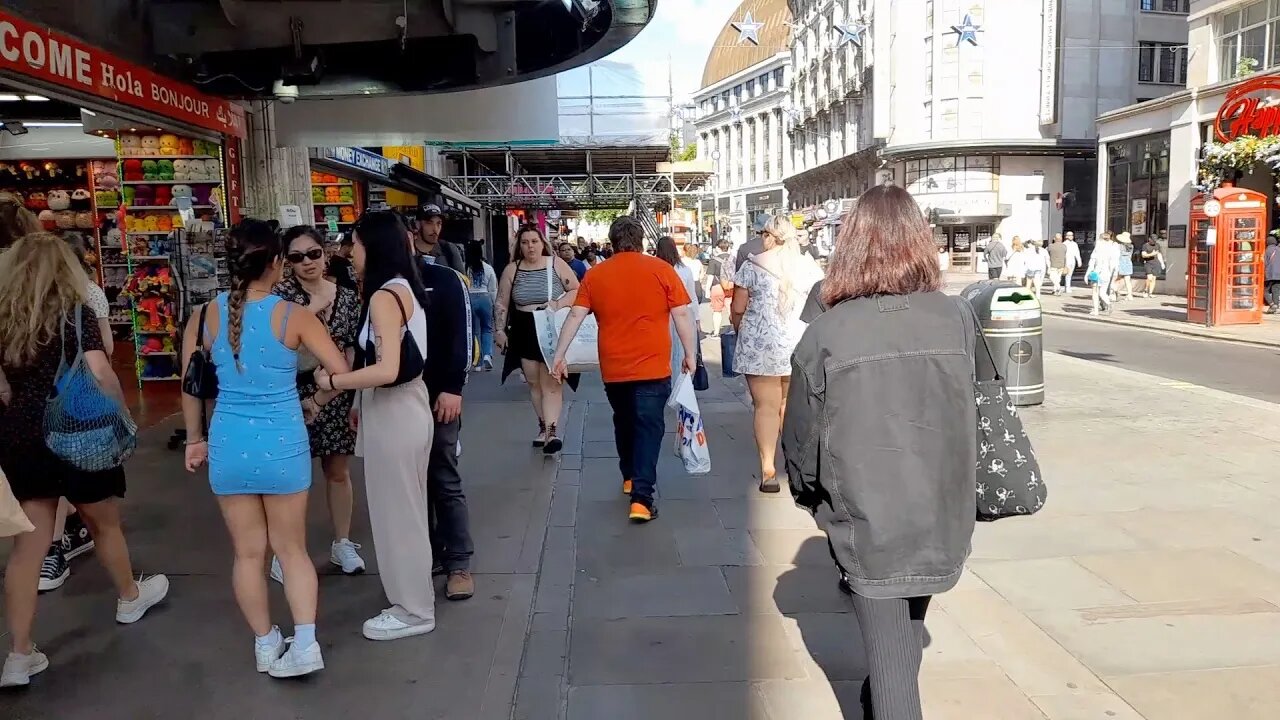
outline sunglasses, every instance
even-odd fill
[[[317,261],[324,257],[324,250],[320,248],[312,248],[304,253],[302,252],[291,252],[286,255],[286,259],[293,264],[299,264],[308,259],[313,261]]]

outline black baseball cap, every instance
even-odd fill
[[[435,217],[445,217],[439,205],[432,203],[427,203],[420,206],[417,211],[416,215],[419,220],[426,220]]]

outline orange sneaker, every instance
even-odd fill
[[[629,520],[639,523],[646,523],[656,518],[658,514],[656,509],[639,502],[630,503]]]
[[[627,479],[622,482],[622,494],[629,496],[632,494],[633,486],[632,480]]]

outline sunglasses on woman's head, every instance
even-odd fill
[[[324,256],[324,252],[322,248],[313,248],[305,252],[291,252],[286,255],[286,259],[293,264],[299,264],[308,259],[314,261],[318,261]]]

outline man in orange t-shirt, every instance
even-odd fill
[[[692,301],[672,265],[643,253],[644,227],[631,216],[621,216],[610,226],[609,239],[616,253],[583,276],[574,305],[562,329],[551,375],[559,379],[566,377],[565,353],[587,314],[595,314],[599,329],[598,351],[607,396],[614,413],[614,429],[624,493],[631,497],[629,518],[644,523],[658,516],[653,496],[657,480],[657,467],[665,425],[664,408],[672,388],[670,322],[674,320],[684,351],[683,372],[692,373],[697,363],[694,318],[686,306]]]

